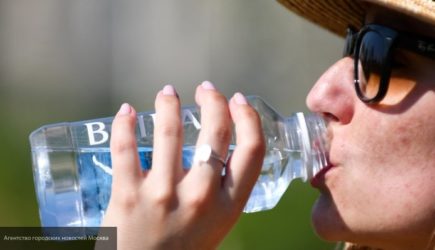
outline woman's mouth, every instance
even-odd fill
[[[310,180],[310,184],[315,188],[319,188],[324,185],[325,177],[326,174],[330,169],[334,167],[334,165],[330,164],[322,169]]]

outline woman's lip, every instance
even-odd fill
[[[326,173],[332,168],[335,166],[333,165],[328,165],[322,169],[310,180],[310,184],[315,188],[320,188],[323,184],[324,186],[324,181]]]

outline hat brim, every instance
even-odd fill
[[[364,3],[354,0],[276,0],[293,12],[311,21],[340,36],[345,36],[346,29],[349,25],[357,28],[361,27],[364,22],[365,12]],[[435,1],[429,0],[398,0],[394,1],[388,0],[365,0],[364,2],[367,2],[385,7],[410,16],[424,22],[435,25]]]

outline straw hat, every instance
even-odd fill
[[[363,2],[354,0],[277,0],[282,4],[292,11],[301,16],[341,36],[345,36],[346,28],[350,25],[356,27],[361,27],[363,23],[365,12]],[[364,1],[395,10],[430,24],[435,24],[435,0],[364,0]]]

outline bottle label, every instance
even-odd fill
[[[103,146],[108,146],[110,135],[112,119],[95,120],[83,123],[81,124],[84,126],[73,126],[73,138],[76,138],[76,147]],[[147,139],[152,138],[155,118],[155,113],[139,113],[137,117],[136,133],[139,142]],[[200,130],[201,126],[197,112],[189,109],[183,109],[181,113],[181,119],[185,128],[192,128],[195,130]]]

